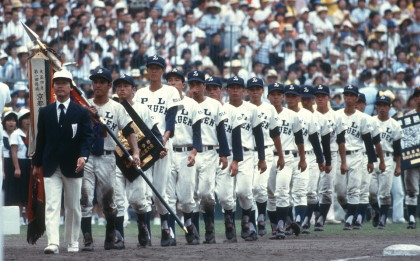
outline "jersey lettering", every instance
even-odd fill
[[[164,102],[163,98],[159,98],[158,104],[165,104],[165,100]]]
[[[360,131],[357,129],[359,129],[358,125],[354,122],[352,122],[352,124],[347,130],[347,134],[349,134],[357,138],[360,138]]]
[[[381,140],[384,140],[388,142],[388,143],[392,143],[393,141],[393,139],[391,135],[392,135],[392,131],[388,126],[386,131],[381,133]]]
[[[147,102],[148,100],[148,98],[141,98],[141,103],[143,104]]]
[[[149,109],[153,112],[157,112],[159,113],[166,114],[167,108],[166,110],[165,106],[153,105],[147,105]]]
[[[282,134],[291,135],[291,131],[292,131],[290,127],[290,125],[286,120],[282,120],[282,124],[279,128],[280,133]]]
[[[110,112],[106,112],[105,115],[105,123],[113,132],[116,128],[117,126],[118,125],[111,120],[114,118],[112,114]]]

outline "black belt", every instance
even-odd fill
[[[346,155],[350,155],[358,152],[360,150],[356,150],[352,151],[346,151]]]
[[[264,146],[264,149],[266,149],[270,147],[271,146]],[[255,148],[256,152],[258,149],[256,146]]]
[[[284,155],[288,155],[291,154],[295,157],[298,157],[298,153],[290,151],[284,151]],[[274,152],[275,157],[276,156],[279,156],[279,153],[278,152]]]
[[[221,149],[216,149],[216,151],[219,155],[220,150]]]
[[[173,149],[175,152],[179,152],[192,151],[193,149],[193,147],[191,146],[187,147],[173,147]]]
[[[114,153],[114,151],[108,150],[104,150],[103,156],[104,155],[110,155]]]
[[[393,156],[393,153],[391,152],[385,152],[384,155],[388,157]]]
[[[243,147],[243,150],[246,151],[250,151],[252,150],[245,147]]]
[[[217,148],[219,147],[215,146],[209,145],[211,146],[203,146],[203,151],[204,151],[212,150]]]

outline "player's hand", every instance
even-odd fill
[[[20,178],[21,176],[21,170],[19,169],[15,169],[14,173],[14,177],[16,178]]]
[[[231,177],[235,177],[237,175],[238,171],[238,161],[234,160],[233,160],[230,165],[229,167],[229,171],[231,175]]]
[[[347,164],[342,162],[340,166],[340,170],[342,175],[345,175],[349,170],[347,166]]]
[[[84,157],[79,157],[77,161],[77,166],[75,170],[75,173],[78,173],[83,170],[85,165],[85,161]]]
[[[367,166],[368,173],[372,173],[374,169],[374,164],[372,163],[368,163]]]
[[[307,166],[306,161],[304,160],[300,160],[298,164],[298,169],[302,171],[300,172],[304,172],[306,170]]]
[[[140,158],[138,153],[133,153],[132,157],[133,159],[132,163],[130,164],[135,165],[141,166],[140,165],[141,163]]]
[[[327,174],[331,172],[332,168],[332,166],[331,165],[327,166],[326,164],[324,171],[326,172],[324,173],[328,173]]]
[[[91,114],[92,116],[96,116],[98,112],[95,106],[91,106],[87,107],[87,108]]]
[[[277,169],[282,170],[284,168],[285,164],[284,158],[279,156],[277,163]]]
[[[325,170],[325,163],[318,163],[318,165],[320,172],[324,172]]]
[[[42,167],[33,166],[32,175],[35,176],[39,175],[41,171],[40,168]]]
[[[195,162],[195,155],[194,153],[190,153],[188,156],[188,162],[187,166],[190,167],[194,166]]]
[[[227,168],[228,164],[227,157],[225,156],[223,156],[219,158],[219,167],[221,164],[221,169],[223,170]]]
[[[161,159],[164,158],[167,154],[167,150],[165,147],[164,150],[161,151],[159,155],[160,160]]]
[[[265,160],[259,160],[258,163],[258,170],[260,171],[260,175],[261,174],[266,171],[267,167]]]
[[[379,168],[381,172],[381,173],[385,172],[386,168],[385,162],[381,161],[379,164]]]
[[[396,167],[394,172],[394,176],[399,177],[401,174],[401,168],[400,167]]]

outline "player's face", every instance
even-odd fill
[[[121,82],[116,85],[116,93],[117,93],[119,98],[124,100],[132,98],[134,94],[134,89],[131,84],[123,82]]]
[[[196,100],[201,100],[204,96],[205,84],[197,81],[192,81],[187,84],[189,84],[190,92],[191,97]]]
[[[185,85],[184,83],[179,77],[175,76],[169,76],[167,80],[167,81],[170,86],[174,86],[178,91],[183,91],[185,87]]]
[[[286,103],[288,106],[289,107],[297,107],[300,99],[300,96],[299,96],[292,94],[286,94]]]
[[[160,81],[162,76],[164,72],[163,68],[157,65],[153,64],[152,64],[147,67],[147,71],[149,76],[150,81]]]
[[[307,108],[312,108],[312,107],[314,103],[314,98],[306,98],[302,97],[301,100],[303,107],[309,109]]]
[[[268,98],[273,106],[280,106],[282,104],[283,98],[284,97],[283,93],[282,93],[278,91],[272,91],[268,96]]]
[[[208,96],[214,99],[219,100],[221,99],[222,94],[222,90],[219,86],[213,85],[206,85],[206,89]]]
[[[362,112],[364,112],[366,105],[364,102],[357,102],[356,105],[356,109]]]
[[[91,81],[93,82],[93,86],[94,96],[97,97],[101,97],[108,96],[109,89],[111,88],[111,83],[106,80],[102,78],[95,78]]]
[[[71,86],[69,80],[63,79],[57,79],[53,81],[53,86],[55,94],[59,100],[60,99],[61,99],[69,97],[71,90]]]
[[[355,106],[357,102],[358,98],[358,96],[354,94],[350,93],[344,93],[344,98],[345,104],[351,106]]]
[[[250,98],[251,102],[258,101],[260,101],[263,93],[263,88],[258,87],[254,86],[251,86],[247,91],[248,94]]]
[[[6,132],[7,131],[9,132],[15,130],[16,128],[16,124],[17,126],[16,120],[13,118],[11,118],[5,121]]]
[[[377,111],[379,116],[381,117],[379,118],[386,118],[388,117],[390,108],[391,108],[390,105],[389,105],[385,103],[378,103],[376,106]]]
[[[230,100],[233,101],[238,101],[242,100],[243,96],[243,94],[244,90],[242,86],[235,84],[231,85],[229,85],[227,89],[228,95]]]
[[[315,97],[315,101],[317,105],[317,107],[324,108],[328,106],[329,98],[330,97],[324,94],[316,94]]]

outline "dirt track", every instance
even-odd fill
[[[68,254],[62,244],[59,256],[43,255],[43,249],[46,245],[45,237],[39,240],[38,244],[34,246],[29,245],[20,237],[5,237],[5,260],[71,260],[137,260],[141,259],[154,260],[219,260],[326,260],[353,258],[351,260],[363,259],[370,260],[418,260],[419,257],[391,257],[385,258],[381,256],[383,249],[389,245],[398,244],[420,244],[420,233],[416,235],[386,237],[349,235],[335,236],[318,234],[309,236],[289,237],[280,241],[273,241],[266,238],[261,238],[255,242],[245,242],[241,240],[235,244],[222,244],[223,240],[220,236],[216,239],[218,243],[213,245],[186,246],[184,238],[178,237],[178,246],[167,248],[160,247],[158,238],[152,238],[154,246],[146,248],[137,248],[137,239],[133,237],[126,238],[126,249],[107,251],[103,249],[103,238],[95,238],[95,252],[87,252]]]

